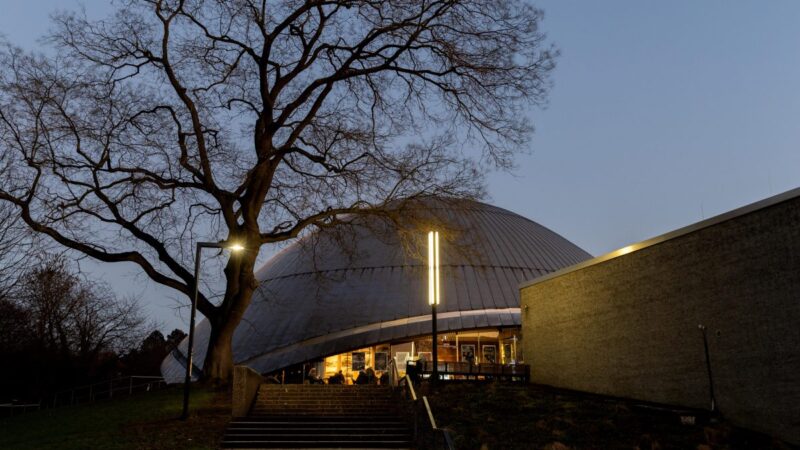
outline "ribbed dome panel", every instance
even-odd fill
[[[395,225],[368,217],[347,229],[345,244],[324,234],[309,236],[288,247],[265,264],[256,274],[261,283],[235,334],[233,346],[235,362],[246,364],[261,372],[268,372],[293,364],[369,345],[428,333],[430,329],[430,309],[427,302],[427,273],[424,261],[414,255],[424,254],[426,228],[410,233],[399,233]],[[442,332],[469,329],[520,325],[518,284],[591,258],[589,254],[549,229],[512,212],[475,201],[427,200],[422,213],[410,213],[408,223],[399,225],[407,230],[419,227],[420,217],[441,231],[442,297],[439,326]],[[178,381],[184,369],[178,358],[170,354],[161,366],[166,378]],[[208,336],[207,322],[197,326],[196,365],[202,367]],[[185,341],[179,348],[185,354]]]

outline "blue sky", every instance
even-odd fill
[[[547,225],[596,256],[779,193],[800,186],[800,2],[788,0],[756,1],[684,0],[668,2],[543,0],[535,3],[545,10],[544,30],[561,51],[548,109],[531,112],[537,131],[530,145],[530,154],[519,158],[515,174],[497,173],[489,177],[490,202]],[[28,48],[36,48],[36,38],[48,29],[48,14],[56,8],[74,8],[75,0],[25,2],[0,0],[0,32],[13,42]],[[124,265],[96,273],[123,292],[144,290],[149,313],[169,327],[180,326],[183,321],[173,309],[177,296],[151,284]],[[111,10],[106,2],[84,1],[89,9]]]

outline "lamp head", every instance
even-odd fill
[[[234,252],[238,252],[244,250],[245,248],[244,246],[238,243],[234,243],[226,247],[230,250]]]

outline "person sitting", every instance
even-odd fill
[[[377,383],[377,379],[375,375],[374,370],[371,368],[367,368],[365,372],[365,374],[367,378],[367,383],[365,384],[375,384]]]
[[[309,371],[306,378],[309,384],[325,384],[322,380],[317,374],[316,368],[312,367]]]
[[[360,370],[357,377],[355,381],[355,384],[360,385],[369,384],[368,376],[364,370]]]
[[[344,384],[345,380],[345,378],[342,371],[340,369],[335,375],[331,376],[328,380],[328,384],[340,384],[338,385]]]
[[[378,384],[383,385],[388,385],[389,383],[389,375],[388,371],[383,371],[385,372],[378,372],[378,374],[376,374],[378,378]]]

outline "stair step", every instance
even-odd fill
[[[397,415],[361,415],[345,414],[333,416],[324,415],[300,414],[297,418],[309,423],[330,423],[343,424],[359,422],[378,423],[393,422],[399,420]],[[284,423],[296,420],[290,415],[275,415],[265,414],[257,416],[252,415],[245,417],[241,417],[232,419],[231,423],[254,422],[252,421],[265,422]]]
[[[366,395],[362,396],[329,396],[325,395],[313,396],[286,396],[282,395],[276,396],[271,396],[268,395],[256,397],[256,401],[310,401],[317,400],[340,401],[392,401],[394,398],[390,396],[370,396]]]
[[[277,440],[291,441],[304,440],[365,440],[377,440],[381,441],[390,440],[409,439],[408,433],[335,433],[308,434],[300,433],[251,433],[245,434],[229,433],[225,433],[225,439],[232,438],[254,440],[259,438],[270,441]]]
[[[368,416],[360,415],[343,415],[331,417],[327,416],[322,416],[304,415],[302,419],[306,421],[337,422],[342,422],[346,423],[352,420],[362,420],[366,419],[371,422],[384,421],[390,421],[397,420],[397,414],[376,414]],[[272,420],[279,421],[293,420],[291,418],[285,415],[276,415],[272,416],[268,415],[263,415],[258,417],[260,421],[268,421]],[[248,421],[250,417],[241,417],[232,419],[232,423],[239,421]]]
[[[346,416],[360,416],[363,418],[368,418],[368,416],[385,411],[383,410],[354,410],[350,409],[346,410],[336,409],[295,409],[286,411],[274,410],[255,410],[251,411],[251,416],[276,416],[307,415]]]
[[[354,410],[350,409],[346,410],[336,409],[294,409],[292,410],[283,411],[273,410],[254,410],[251,412],[251,416],[277,416],[281,415],[285,416],[298,415],[309,415],[346,416],[359,416],[366,417],[379,412],[383,412],[383,410]]]
[[[259,389],[254,405],[247,417],[233,419],[227,427],[222,443],[223,448],[411,448],[411,428],[397,413],[398,402],[388,386],[293,385],[262,385]]]
[[[222,441],[222,448],[410,448],[411,442],[407,440],[358,442],[348,441],[257,441]]]
[[[359,406],[361,407],[349,406],[323,405],[287,405],[284,407],[263,407],[260,405],[256,405],[253,409],[253,411],[268,411],[272,410],[281,412],[295,410],[339,410],[362,411],[387,411],[394,410],[394,405],[390,406]]]
[[[256,438],[252,439],[248,437],[240,438],[223,438],[222,445],[237,443],[242,443],[281,444],[286,444],[295,442],[299,443],[314,444],[326,444],[332,447],[341,446],[349,447],[353,446],[344,444],[369,444],[373,448],[376,444],[393,443],[403,443],[408,446],[411,440],[408,436],[396,438],[389,437],[385,439],[379,439],[364,441],[360,436],[346,437],[345,438],[334,436],[329,439],[312,439],[307,438],[303,439],[286,439],[281,437],[274,439],[265,438],[261,439]]]
[[[263,427],[274,426],[272,427],[289,426],[309,426],[318,427],[322,426],[339,427],[346,427],[350,426],[354,427],[363,426],[380,426],[384,427],[398,424],[402,425],[406,424],[402,420],[395,418],[391,420],[371,421],[367,418],[358,418],[354,420],[346,422],[329,420],[308,420],[307,416],[297,416],[295,417],[285,416],[291,420],[276,420],[272,418],[254,417],[250,417],[242,421],[231,422],[230,426],[252,427],[251,426]]]
[[[396,402],[391,399],[375,399],[353,400],[345,400],[327,399],[323,400],[315,399],[299,399],[295,400],[283,399],[269,399],[267,400],[257,400],[254,404],[274,404],[278,405],[291,404],[338,404],[349,405],[372,404],[396,404]]]
[[[330,433],[341,433],[344,431],[358,433],[374,432],[377,433],[404,433],[408,431],[408,427],[398,426],[392,427],[333,427],[335,428],[327,427],[322,428],[314,427],[272,427],[228,428],[228,434],[260,434],[269,432],[282,433],[286,432],[319,434]]]

